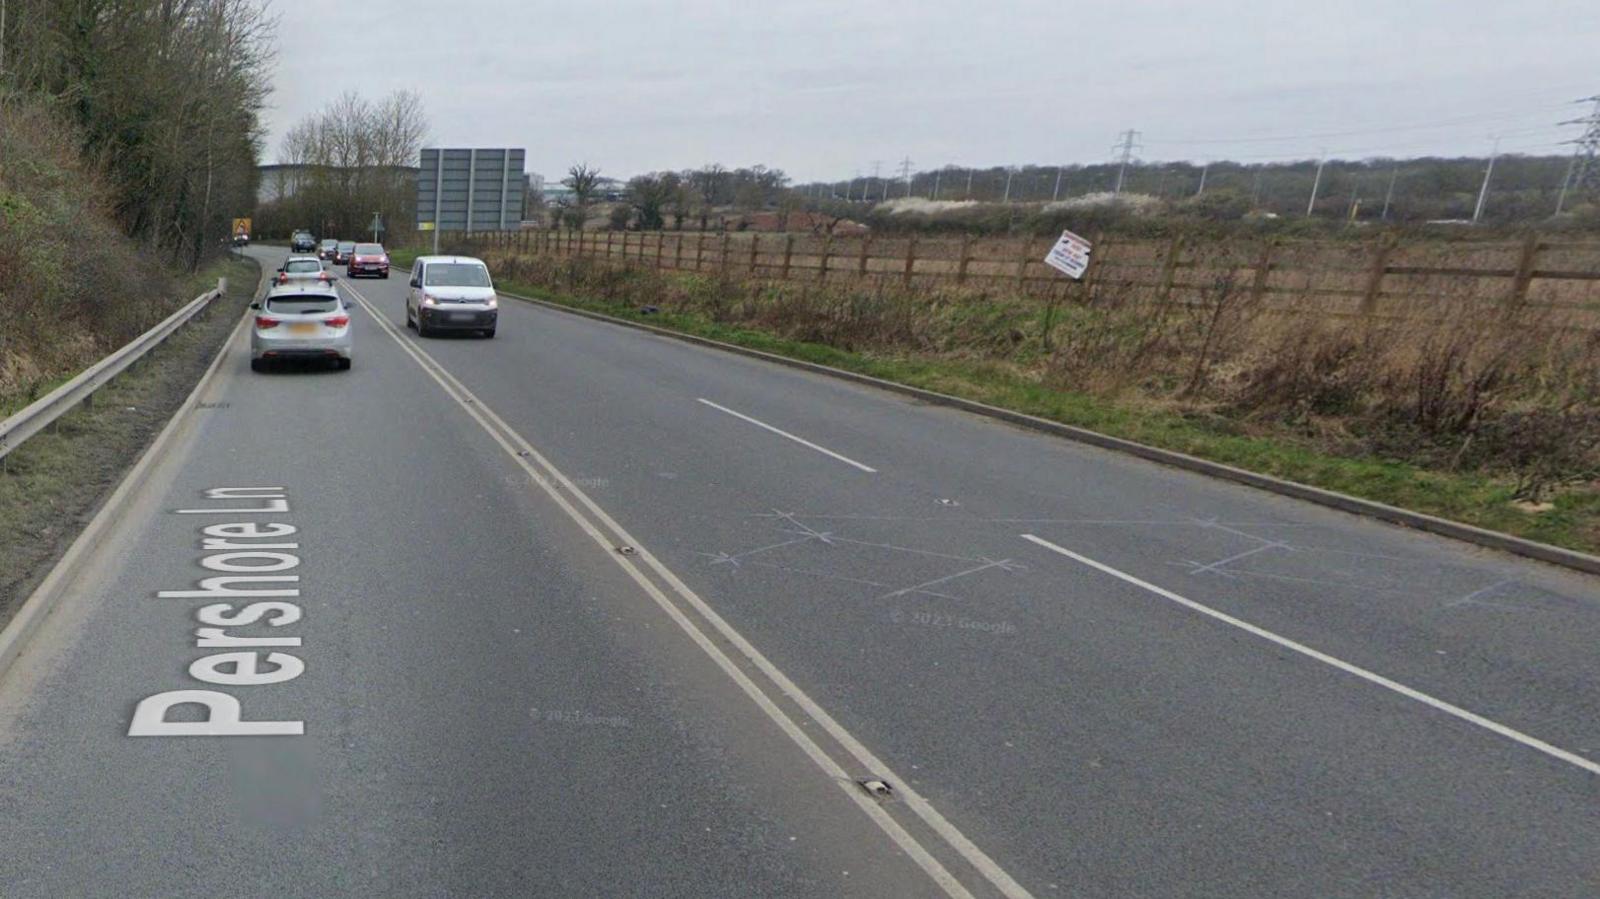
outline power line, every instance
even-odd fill
[[[1133,151],[1137,148],[1142,150],[1142,144],[1136,143],[1140,135],[1138,131],[1129,129],[1119,134],[1120,150],[1120,163],[1113,196],[1119,195],[1123,187],[1127,168],[1133,156]],[[1112,152],[1116,152],[1119,148],[1114,146]]]
[[[1574,154],[1557,201],[1556,214],[1560,214],[1569,192],[1580,195],[1589,194],[1600,195],[1600,146],[1600,94],[1576,102],[1593,102],[1593,108],[1589,115],[1561,123],[1563,125],[1580,124],[1585,126],[1585,132],[1573,142]]]

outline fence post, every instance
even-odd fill
[[[785,241],[781,274],[781,279],[786,281],[790,278],[791,265],[794,243],[794,236],[791,232],[785,235]]]
[[[1276,240],[1268,239],[1263,242],[1255,264],[1250,296],[1252,303],[1258,303],[1265,294],[1268,280],[1272,266],[1272,255]]]
[[[752,232],[748,271],[749,277],[756,278],[757,274],[758,246],[760,235],[759,233]]]
[[[1524,304],[1532,282],[1536,259],[1538,254],[1540,237],[1536,231],[1525,236],[1511,290],[1507,298],[1506,313],[1514,313]]]
[[[675,236],[675,250],[673,266],[673,271],[681,271],[682,263],[683,235],[680,229]]]
[[[914,232],[910,237],[908,244],[904,265],[903,278],[903,286],[907,288],[911,286],[915,262],[916,258],[915,253],[917,245],[917,236]]]
[[[697,232],[697,236],[694,271],[701,272],[705,238],[705,231]]]
[[[724,230],[721,235],[719,262],[719,271],[725,275],[728,273],[728,266],[730,239],[730,233]]]
[[[1387,272],[1389,258],[1395,246],[1394,235],[1387,235],[1379,239],[1375,249],[1367,281],[1363,294],[1360,310],[1361,315],[1370,315],[1375,312],[1383,280]]]
[[[962,238],[956,280],[958,285],[964,285],[967,281],[972,239],[970,234],[964,234]]]
[[[874,235],[869,233],[863,237],[861,245],[858,266],[858,277],[865,279],[868,268],[868,261],[870,250]]]
[[[1170,241],[1167,254],[1163,263],[1162,278],[1157,297],[1159,303],[1166,303],[1170,296],[1174,282],[1178,259],[1183,246],[1183,242],[1181,236],[1174,236]]]
[[[662,269],[665,232],[657,232],[655,263],[655,268],[658,270]]]
[[[821,254],[819,269],[818,282],[822,284],[826,282],[833,240],[833,234],[831,230],[825,235],[824,244]]]
[[[1093,240],[1089,261],[1082,284],[1082,295],[1086,303],[1090,304],[1094,302],[1095,295],[1100,277],[1101,270],[1105,263],[1105,256],[1109,253],[1110,241],[1103,233],[1096,233]]]
[[[1018,293],[1025,293],[1025,285],[1026,267],[1033,254],[1034,239],[1030,237],[1025,240],[1022,255],[1017,265],[1015,277]]]

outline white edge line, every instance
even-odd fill
[[[698,402],[743,420],[774,433],[868,473],[877,473],[875,469],[788,432],[744,414],[720,405],[704,398],[697,398]]]
[[[1206,606],[1032,534],[1021,534],[1023,539],[1136,586],[1197,612],[1262,638],[1290,650],[1350,674],[1594,774],[1600,774],[1600,764],[1366,669]]]
[[[680,581],[524,439],[420,347],[416,347],[357,289],[346,285],[387,334],[481,426],[558,506],[618,564],[754,702],[948,895],[969,898],[972,894],[918,841],[872,799],[856,788],[848,773],[820,748],[750,677],[627,558],[615,552],[610,540],[562,495],[564,491],[576,497],[644,559],[742,651],[768,677],[873,773],[890,778],[902,800],[1007,897],[1031,899],[1031,894],[957,830],[893,772],[889,770],[730,627]],[[530,457],[549,471],[550,477],[533,466]]]

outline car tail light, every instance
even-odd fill
[[[325,282],[329,280],[329,275],[325,272],[319,272],[318,279]]]
[[[337,328],[346,327],[350,321],[350,316],[341,314],[325,320],[325,323],[329,326]]]
[[[281,321],[276,319],[265,316],[257,316],[255,319],[255,325],[257,329],[265,330],[273,328],[281,324]]]
[[[288,277],[287,273],[280,273],[278,280],[278,284],[286,284],[288,281]]]

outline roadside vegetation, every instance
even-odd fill
[[[676,274],[585,259],[486,253],[501,287],[555,301],[938,390],[1234,465],[1564,546],[1600,550],[1600,332],[1569,327],[1552,312],[1530,310],[1489,321],[1445,314],[1364,321],[1281,314],[1226,279],[1214,283],[1194,305],[1154,304],[1135,291],[1101,293],[1093,304],[1020,299],[996,292],[807,285]]]

